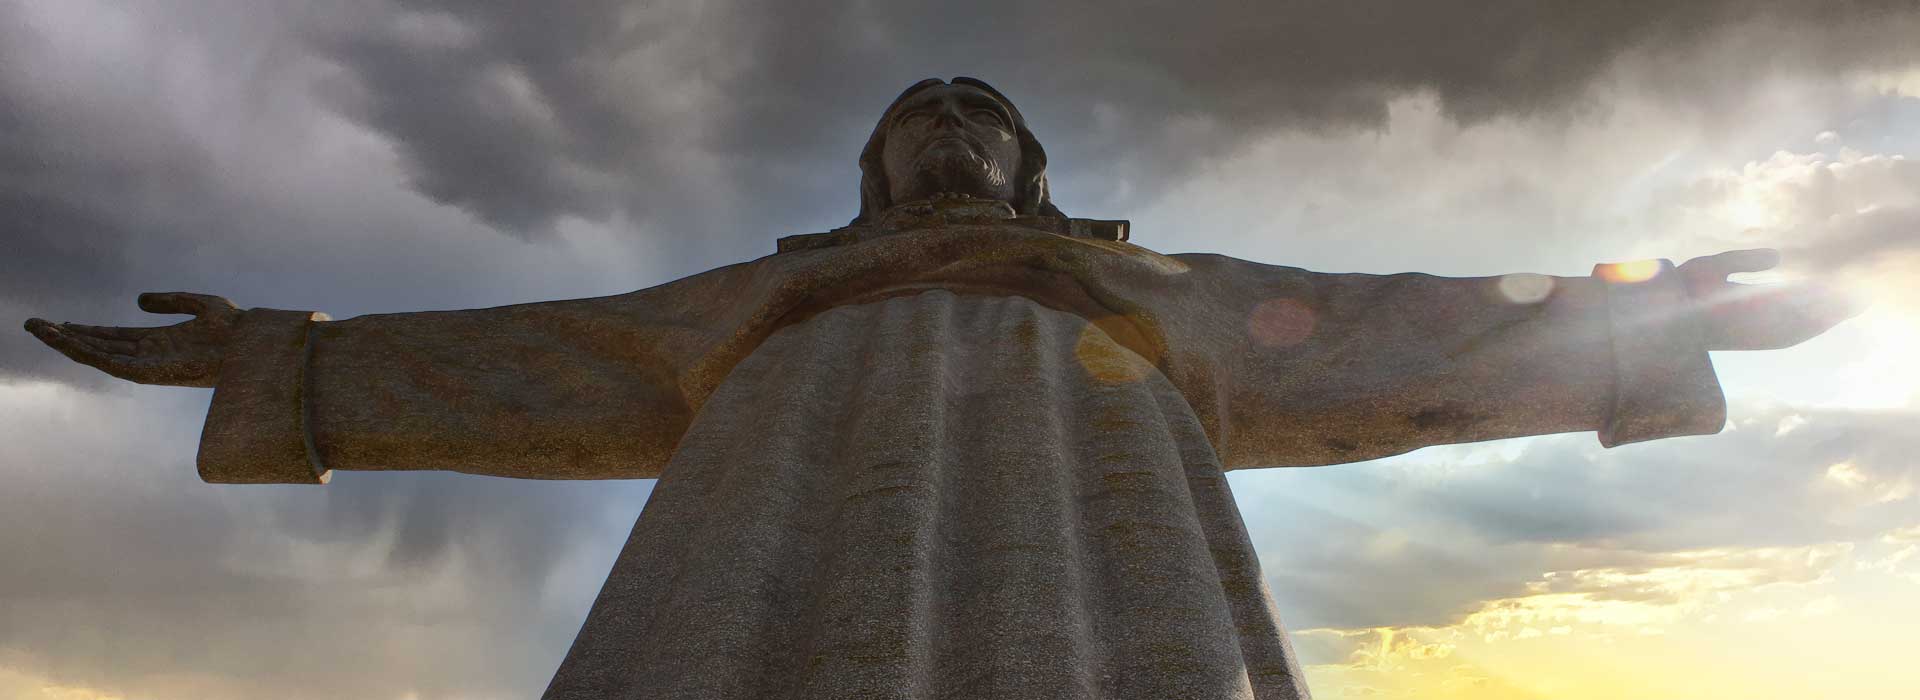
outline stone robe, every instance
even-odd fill
[[[437,469],[526,478],[657,478],[661,479],[546,697],[584,698],[1308,698],[1223,473],[1230,468],[1319,465],[1376,458],[1435,444],[1594,429],[1606,445],[1719,430],[1725,412],[1706,352],[1681,313],[1686,297],[1671,274],[1631,283],[1587,278],[1483,278],[1315,273],[1212,255],[1161,255],[1137,246],[991,222],[929,226],[730,266],[627,295],[463,311],[378,315],[324,323],[305,313],[254,309],[242,321],[241,358],[224,367],[201,445],[201,474],[213,482],[324,482],[325,469]]]

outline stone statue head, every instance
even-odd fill
[[[860,212],[852,224],[869,223],[895,204],[921,200],[944,192],[1007,201],[1017,214],[1065,217],[1050,201],[1045,173],[1046,154],[1011,101],[982,80],[958,76],[949,82],[928,78],[909,87],[883,112],[858,161],[862,172]]]

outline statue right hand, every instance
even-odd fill
[[[201,387],[214,387],[219,371],[242,311],[223,297],[189,293],[144,293],[138,297],[139,308],[154,314],[192,314],[195,319],[165,327],[103,327],[65,323],[55,324],[39,318],[28,319],[24,327],[38,339],[72,359],[122,379],[147,384]]]

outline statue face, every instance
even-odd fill
[[[1015,199],[1021,151],[1009,109],[993,96],[972,86],[950,84],[926,88],[899,104],[887,121],[882,156],[891,202],[900,203],[923,200],[941,192],[1008,201]]]

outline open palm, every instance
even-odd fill
[[[138,296],[139,309],[155,314],[192,314],[195,319],[165,327],[112,327],[50,322],[39,318],[28,319],[24,327],[41,341],[74,360],[125,380],[148,384],[200,387],[213,387],[241,311],[224,297],[191,293],[148,293]]]
[[[1813,337],[1860,312],[1862,307],[1834,288],[1814,282],[1770,284],[1744,284],[1727,281],[1729,274],[1764,271],[1779,263],[1779,252],[1771,249],[1751,249],[1725,252],[1691,259],[1677,268],[1695,304],[1694,318],[1704,329],[1709,350],[1768,350],[1789,347]]]

